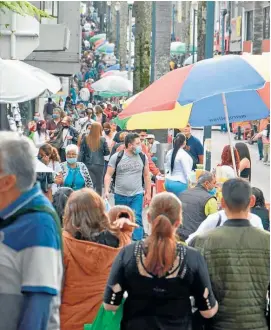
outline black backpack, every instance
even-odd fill
[[[112,178],[112,183],[111,188],[114,188],[115,186],[116,177],[117,167],[122,158],[124,154],[124,150],[123,150],[119,152],[116,161],[115,170],[113,175]],[[144,188],[144,173],[145,163],[146,157],[145,159],[145,154],[141,153],[139,153],[139,155],[141,159],[143,164],[142,177],[142,185]]]

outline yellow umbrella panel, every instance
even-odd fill
[[[127,123],[127,130],[144,129],[159,129],[178,128],[182,128],[186,126],[189,121],[191,111],[192,107],[192,103],[185,106],[181,106],[178,102],[173,110],[167,110],[150,112],[138,114],[134,115],[130,117]]]

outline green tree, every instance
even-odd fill
[[[142,2],[137,0],[134,4],[135,24],[136,28],[135,33],[135,44],[134,67],[133,84],[134,94],[138,93],[148,87],[150,80],[150,64],[151,60],[150,58],[151,36],[151,15],[152,1],[146,1]]]
[[[0,9],[4,14],[6,10],[9,10],[23,16],[32,16],[38,18],[38,19],[43,18],[50,18],[51,16],[47,13],[46,12],[39,9],[27,1],[0,1]]]

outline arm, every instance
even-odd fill
[[[85,159],[86,147],[86,141],[85,137],[83,137],[81,142],[78,158],[78,162],[82,162],[85,163]]]
[[[83,162],[82,165],[82,169],[84,177],[85,182],[85,186],[88,188],[92,188],[93,190],[93,183],[91,177],[87,168],[85,164]]]
[[[204,156],[202,155],[198,155],[199,160],[199,164],[203,164],[203,160]]]
[[[114,168],[110,166],[110,161],[109,163],[106,174],[104,180],[104,197],[107,198],[109,197],[109,191],[112,178],[113,175],[115,171],[115,168]]]
[[[206,262],[202,255],[197,251],[197,262],[196,269],[192,286],[192,290],[194,298],[195,298],[196,304],[201,314],[205,318],[211,318],[217,313],[218,309],[218,304],[216,300],[212,289],[209,275]]]
[[[72,127],[72,140],[73,144],[77,144],[79,134],[76,129]]]
[[[250,163],[249,159],[245,158],[241,160],[240,163],[239,169],[240,173],[245,169],[248,168],[250,168]]]
[[[199,164],[203,164],[204,152],[204,148],[201,142],[199,141],[198,140],[197,149],[197,153],[199,160]]]
[[[108,156],[110,153],[110,152],[107,141],[104,139],[103,144],[103,154],[104,156]]]
[[[124,273],[124,266],[123,259],[125,248],[123,248],[118,255],[115,260],[111,269],[111,270],[105,291],[104,296],[104,306],[105,310],[116,311],[119,306],[121,303],[123,295],[124,289],[123,291]]]
[[[52,296],[50,294],[42,293],[24,293],[23,309],[21,315],[20,322],[19,320],[18,330],[46,330],[47,328],[50,315],[51,307]]]
[[[145,203],[148,204],[149,204],[151,200],[151,181],[149,167],[146,155],[146,161],[144,169],[144,175],[145,193],[145,197],[144,195]]]

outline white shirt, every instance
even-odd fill
[[[155,140],[153,143],[152,147],[151,145],[150,153],[152,154],[156,154],[157,152],[157,145],[161,144],[160,143],[160,142]]]
[[[224,165],[220,167],[220,174],[221,178],[225,179],[229,179],[236,178],[234,171],[234,169],[230,166]]]
[[[221,210],[216,213],[209,215],[201,224],[195,233],[191,234],[186,241],[188,243],[196,236],[203,234],[211,230],[216,228],[219,220],[219,214],[221,217],[221,221],[220,226],[224,226],[222,225],[228,220],[224,210]],[[251,213],[249,213],[249,218],[251,225],[255,227],[263,230],[262,222],[260,218],[256,215]]]
[[[188,179],[192,170],[193,165],[193,161],[190,155],[185,151],[181,148],[180,148],[177,153],[175,159],[173,172],[171,174],[171,161],[173,150],[173,149],[169,151],[168,152],[166,156],[166,165],[165,163],[166,178],[173,181],[178,181],[184,183],[188,183]]]
[[[38,131],[34,132],[33,139],[35,146],[38,148],[45,144],[47,139],[48,140],[49,140],[49,136],[46,130],[46,132],[41,132],[39,136]]]

